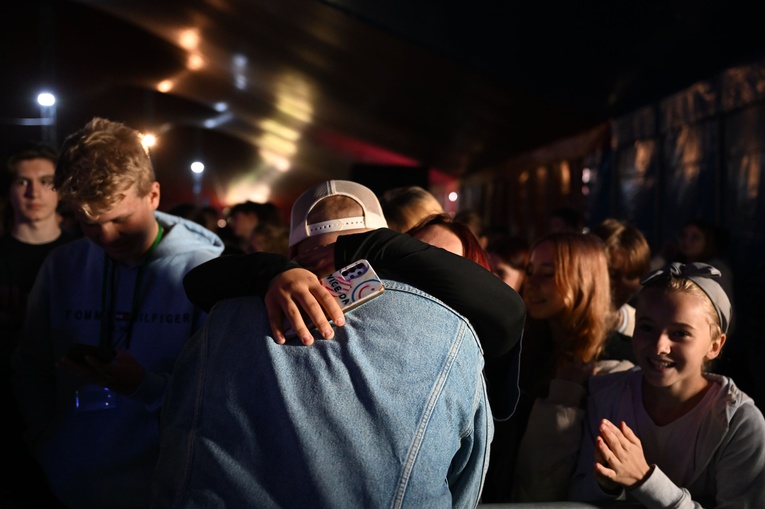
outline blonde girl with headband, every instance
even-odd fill
[[[572,481],[571,499],[596,502],[619,499],[636,500],[648,508],[694,508],[705,507],[756,508],[765,507],[765,420],[751,398],[739,390],[730,378],[706,372],[708,366],[718,356],[725,342],[731,315],[730,300],[718,282],[721,273],[711,265],[673,263],[646,276],[637,303],[633,348],[638,367],[626,372],[591,378],[585,428],[577,468]]]

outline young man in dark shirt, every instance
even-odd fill
[[[57,212],[58,200],[57,192],[52,188],[57,154],[55,148],[35,143],[20,147],[7,160],[4,188],[11,214],[10,227],[0,239],[0,331],[16,333],[23,324],[26,298],[43,261],[52,249],[73,239],[74,235],[62,229]],[[4,347],[9,347],[5,343],[11,339],[8,335],[4,335]]]
[[[42,263],[51,250],[74,239],[74,235],[62,229],[57,212],[58,196],[53,187],[54,172],[58,154],[54,148],[40,143],[28,143],[15,149],[7,159],[3,182],[3,190],[8,202],[6,214],[10,214],[8,230],[0,237],[0,330],[2,334],[2,378],[7,391],[11,391],[10,370],[11,355],[17,344],[24,324],[27,298]],[[23,426],[14,400],[8,423],[11,431],[2,450],[8,455],[9,474],[2,477],[4,486],[1,493],[14,505],[24,503],[34,503],[29,497],[39,501],[38,505],[55,504],[50,498],[42,498],[47,492],[44,482],[21,440]],[[40,485],[30,490],[27,485],[30,481]]]

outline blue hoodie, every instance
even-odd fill
[[[218,256],[223,250],[223,243],[215,234],[193,222],[156,211],[155,216],[164,229],[162,240],[151,253],[140,277],[141,269],[108,262],[103,250],[87,239],[80,239],[53,251],[42,266],[29,298],[26,335],[15,358],[15,390],[27,424],[27,440],[45,472],[53,492],[68,506],[86,509],[90,507],[131,508],[148,506],[149,487],[158,453],[159,413],[177,356],[187,340],[203,322],[205,315],[186,298],[182,283],[183,277],[192,267]],[[109,393],[109,409],[82,411],[84,398],[91,394],[82,379],[53,366],[76,341],[96,345],[102,342],[102,309],[112,309],[114,332],[109,339],[117,349],[126,349],[146,368],[146,374],[139,389],[128,397]],[[134,308],[135,318],[128,339],[129,317]],[[106,406],[104,396],[95,391],[101,407]],[[74,408],[77,393],[80,397],[81,410]],[[113,306],[107,296],[115,294]]]

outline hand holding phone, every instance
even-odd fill
[[[321,284],[329,293],[344,313],[373,298],[383,293],[384,287],[380,279],[367,260],[361,259],[321,279]],[[289,321],[285,320],[283,326],[285,337],[293,337],[297,334],[295,329]],[[316,327],[309,318],[304,315],[303,319],[310,331]]]
[[[334,297],[344,312],[348,311],[369,300],[379,295],[384,291],[384,287],[380,279],[367,260],[363,259],[346,266],[321,280],[324,286]]]

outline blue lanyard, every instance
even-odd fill
[[[115,294],[115,282],[116,264],[105,253],[104,260],[104,266],[102,282],[101,310],[102,312],[100,342],[101,346],[113,347],[112,337],[114,332]],[[134,325],[136,320],[141,301],[141,288],[146,269],[152,253],[163,238],[163,227],[158,221],[158,232],[151,246],[142,259],[139,267],[133,292],[131,309],[128,319],[125,342],[125,348],[129,350]],[[108,299],[108,311],[106,305]]]

